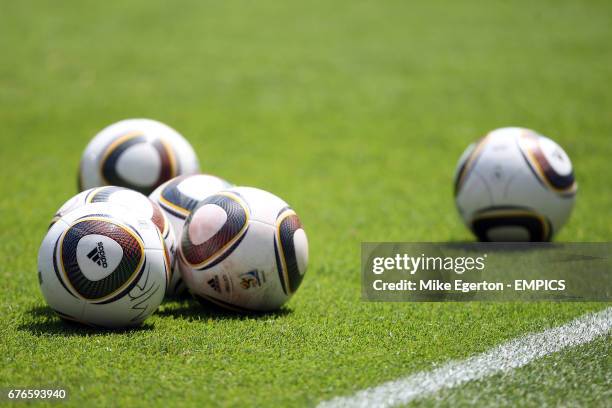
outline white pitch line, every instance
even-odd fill
[[[484,378],[496,374],[524,366],[535,360],[558,351],[590,342],[600,336],[606,335],[612,327],[612,306],[601,311],[584,315],[564,325],[520,337],[498,346],[486,352],[461,361],[453,361],[431,371],[417,373],[404,378],[384,383],[378,386],[362,390],[351,396],[333,398],[320,404],[318,408],[363,407],[391,407],[430,395],[446,388],[452,388],[467,382]]]

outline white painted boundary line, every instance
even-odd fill
[[[417,373],[413,375],[360,391],[351,396],[339,397],[321,403],[318,408],[361,407],[390,407],[408,402],[437,392],[443,389],[455,387],[461,384],[524,366],[532,361],[558,351],[590,342],[600,336],[606,335],[612,329],[612,306],[599,312],[584,315],[564,325],[538,333],[525,335],[496,347],[487,352],[474,356],[462,361],[453,361],[431,371]]]

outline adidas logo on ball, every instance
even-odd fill
[[[87,254],[87,257],[94,262],[100,266],[104,267],[102,268],[107,268],[108,264],[107,265],[107,260],[105,254],[104,247],[102,243],[103,242],[98,242],[97,247],[96,247],[91,251]]]
[[[221,287],[220,285],[218,276],[215,276],[215,277],[208,280],[207,282],[210,287],[214,290],[219,293],[221,293]]]

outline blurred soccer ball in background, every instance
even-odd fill
[[[86,147],[81,160],[79,171],[79,190],[108,185],[121,186],[136,190],[147,195],[164,182],[179,175],[199,173],[199,163],[193,148],[178,132],[163,123],[149,119],[129,119],[120,121],[107,127],[97,134]]]
[[[182,265],[183,277],[191,293],[197,297],[231,309],[254,311],[269,311],[279,309],[298,288],[306,271],[308,260],[308,243],[306,234],[296,213],[281,198],[262,190],[249,187],[236,187],[210,196],[199,204],[187,219],[184,228],[178,256]]]
[[[552,140],[528,129],[513,127],[496,129],[467,148],[459,160],[455,175],[455,199],[458,210],[465,223],[480,241],[549,241],[567,221],[573,208],[577,189],[571,161],[563,149]]]

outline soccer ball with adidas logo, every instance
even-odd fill
[[[554,141],[529,129],[514,127],[495,129],[478,141],[467,148],[459,161],[455,176],[455,199],[458,210],[465,223],[480,241],[549,241],[561,228],[570,216],[574,204],[577,187],[571,162],[565,151]]]
[[[269,192],[249,187],[236,187],[209,196],[194,209],[186,220],[177,256],[181,266],[182,275],[191,293],[201,300],[239,311],[271,311],[280,308],[298,289],[306,271],[308,259],[308,243],[305,231],[297,214],[282,200]]]
[[[170,263],[162,236],[150,217],[127,211],[122,206],[107,202],[87,204],[64,214],[52,224],[41,245],[38,256],[39,283],[43,294],[48,304],[60,317],[90,325],[111,328],[135,326],[140,324],[157,309],[163,298],[170,279]]]
[[[109,202],[123,207],[126,211],[135,212],[140,215],[149,218],[159,230],[164,240],[165,245],[165,249],[171,265],[174,264],[176,248],[177,244],[174,230],[164,211],[160,207],[159,205],[144,195],[136,191],[121,187],[113,186],[105,186],[90,189],[82,192],[74,196],[62,205],[53,217],[50,227],[64,215],[76,209],[92,203]],[[172,280],[178,279],[173,275]]]
[[[108,185],[127,187],[147,195],[164,182],[179,175],[199,173],[199,164],[195,152],[187,140],[175,130],[160,122],[149,119],[130,119],[117,122],[103,129],[88,144],[81,159],[79,171],[79,190]]]

